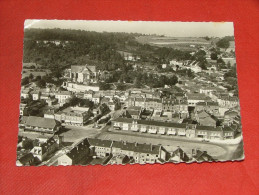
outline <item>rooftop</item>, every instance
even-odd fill
[[[29,116],[25,118],[23,118],[24,120],[24,124],[30,126],[36,127],[49,128],[54,128],[57,124],[58,122],[56,120],[47,118],[33,116]]]

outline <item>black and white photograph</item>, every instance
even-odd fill
[[[77,20],[51,20],[27,19],[24,24],[23,60],[20,65],[22,69],[18,141],[16,166],[118,165],[139,164],[189,163],[239,161],[244,159],[243,141],[237,79],[234,30],[234,22],[187,22],[153,21],[111,21]]]

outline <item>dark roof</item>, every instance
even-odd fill
[[[29,116],[24,122],[25,125],[27,125],[35,127],[50,128],[55,128],[55,126],[59,123],[56,120],[47,118],[33,116]]]
[[[202,151],[198,150],[196,151],[196,155],[193,156],[194,159],[199,162],[204,161],[213,161],[216,159],[214,159],[209,155],[208,155],[206,151]]]
[[[67,153],[65,154],[71,159],[75,159],[80,158],[81,155],[80,154],[81,152],[85,152],[87,149],[89,145],[84,142],[81,142],[78,144],[72,149]]]
[[[114,141],[112,147],[116,148],[120,148],[120,149],[128,151],[132,151],[140,153],[156,154],[160,154],[159,153],[161,146],[148,144],[131,143],[127,142],[122,142]]]
[[[218,106],[218,102],[199,102],[195,105],[209,106]]]
[[[110,140],[104,140],[92,138],[88,138],[89,144],[92,146],[107,147],[111,147],[112,143],[112,141]]]
[[[49,138],[46,142],[42,143],[38,142],[35,142],[36,146],[40,146],[42,149],[42,154],[44,154],[47,150],[48,148],[54,144],[56,144],[56,142],[52,136],[51,138]]]
[[[25,155],[20,158],[19,160],[22,165],[26,165],[30,160],[34,159],[34,157],[32,153],[29,153]]]
[[[238,112],[231,110],[229,110],[225,112],[224,115],[238,115]]]
[[[141,110],[141,107],[139,106],[131,106],[126,109],[128,110]]]
[[[196,128],[198,130],[202,130],[215,131],[220,131],[223,130],[219,127],[207,126],[203,126],[197,125]]]
[[[131,115],[139,115],[140,114],[140,110],[127,110],[128,114]]]
[[[115,122],[119,122],[132,123],[133,121],[133,119],[131,118],[123,118],[119,117],[119,118],[112,120]]]
[[[159,121],[143,120],[138,120],[137,122],[140,124],[150,125],[157,126],[161,126],[172,127],[185,128],[186,126],[186,124],[175,123],[163,122]]]

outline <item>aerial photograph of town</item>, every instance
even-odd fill
[[[26,20],[24,26],[24,39],[21,85],[19,124],[16,166],[112,165],[168,163],[190,163],[236,161],[244,159],[243,142],[238,92],[234,32],[234,24],[230,22],[215,23],[211,22],[165,22],[131,21],[94,21],[72,20]]]

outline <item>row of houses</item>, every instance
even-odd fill
[[[131,106],[135,106],[144,108],[148,110],[155,110],[162,111],[162,110],[170,112],[185,113],[187,114],[188,112],[188,106],[187,102],[183,100],[168,99],[164,99],[146,98],[128,98],[125,103],[125,106],[129,107]]]
[[[190,138],[195,138],[212,139],[210,140],[217,139],[221,140],[226,139],[234,139],[238,129],[237,125],[217,127],[213,126],[205,126],[194,124],[176,123],[166,122],[147,120],[139,120],[131,118],[118,118],[112,121],[112,130],[119,131],[126,131],[144,133],[173,136],[178,136]]]
[[[159,145],[145,144],[135,143],[131,143],[123,141],[118,141],[104,140],[93,138],[86,138],[75,146],[73,149],[58,159],[58,165],[73,165],[81,162],[85,158],[90,156],[94,158],[94,159],[98,158],[103,159],[102,162],[107,164],[112,157],[118,157],[127,156],[128,160],[132,163],[138,163],[142,164],[149,163],[160,163],[168,161],[168,152],[163,146]],[[122,164],[123,160],[125,158],[117,158],[116,164]]]

